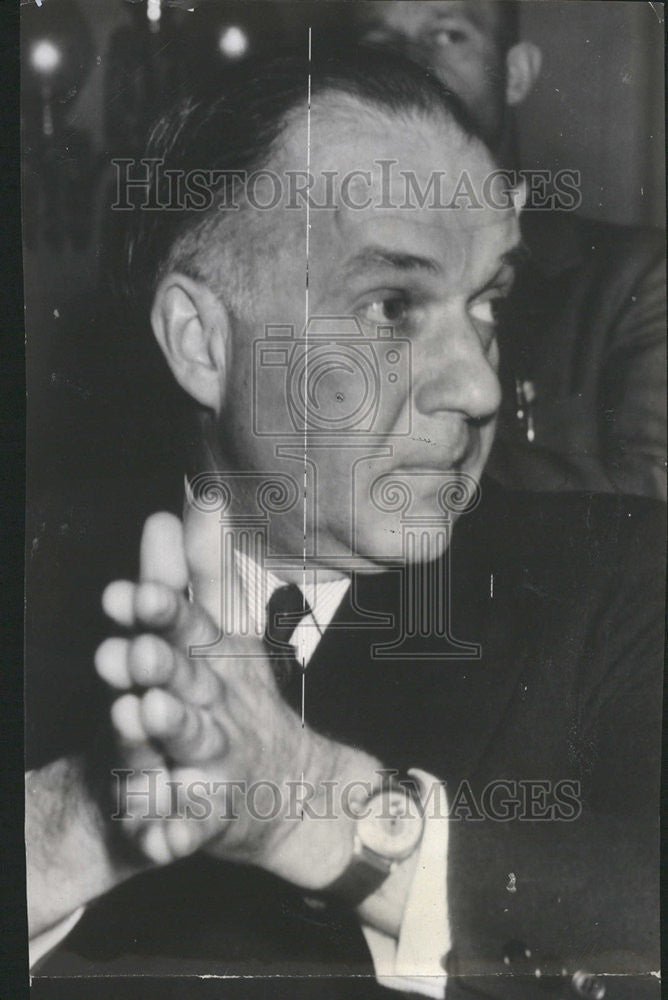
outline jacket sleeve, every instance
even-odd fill
[[[612,227],[592,230],[588,240],[586,227],[578,236],[581,260],[557,276],[548,277],[534,270],[520,282],[510,301],[500,333],[505,400],[488,471],[506,486],[534,490],[585,490],[666,498],[666,315],[664,243],[655,231]],[[515,378],[535,379],[537,398],[532,408],[537,429],[532,443],[515,416]]]
[[[574,976],[579,970],[620,977],[615,987],[611,978],[605,997],[646,995],[632,990],[630,976],[641,977],[652,987],[652,973],[659,968],[659,827],[663,633],[662,592],[663,530],[652,518],[637,530],[621,531],[620,545],[604,546],[590,568],[590,580],[603,573],[587,622],[576,674],[571,678],[574,708],[572,732],[567,735],[578,759],[579,807],[571,821],[464,823],[450,834],[449,877],[455,880],[450,907],[454,944],[450,976],[484,983],[483,996],[508,997],[508,977],[527,977],[526,995],[534,995],[527,983],[533,977]],[[561,726],[560,706],[553,701],[541,717],[544,728]],[[557,655],[549,670],[562,669]],[[558,777],[563,764],[558,763],[552,777]],[[579,641],[574,630],[565,640]]]

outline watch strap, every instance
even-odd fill
[[[359,836],[355,835],[352,856],[346,868],[327,888],[327,893],[342,899],[352,906],[358,906],[369,896],[378,890],[388,877],[396,862],[375,852],[361,842]],[[386,791],[398,790],[419,800],[419,791],[415,779],[407,774],[401,775],[396,771],[380,771],[382,781],[367,801]]]
[[[349,905],[358,906],[369,896],[378,890],[388,877],[394,865],[393,861],[376,854],[357,841],[354,847],[353,855],[346,868],[330,885],[327,892],[346,901]]]

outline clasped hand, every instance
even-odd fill
[[[170,514],[155,514],[146,522],[141,543],[139,582],[115,581],[103,593],[103,606],[110,619],[133,634],[128,637],[106,639],[96,651],[97,673],[120,694],[111,709],[127,803],[121,803],[122,824],[150,861],[162,865],[204,847],[219,857],[259,865],[305,888],[323,888],[343,870],[350,854],[352,833],[350,821],[301,820],[282,805],[277,814],[269,802],[249,810],[244,791],[257,782],[287,803],[287,782],[305,781],[315,788],[357,772],[355,757],[367,757],[320,736],[305,725],[280,696],[263,644],[257,637],[222,634],[220,582],[225,569],[233,583],[236,601],[244,600],[233,567],[221,568],[219,548],[200,535],[185,540],[182,523]],[[207,809],[191,810],[183,793],[196,786],[208,795]],[[225,655],[202,655],[205,646]],[[155,801],[146,801],[149,784]]]

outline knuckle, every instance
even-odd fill
[[[143,720],[147,728],[156,735],[168,735],[178,729],[183,719],[183,706],[164,692],[154,688],[144,694],[141,704],[141,711]]]
[[[129,653],[129,665],[134,680],[138,683],[160,683],[169,678],[171,671],[171,659],[170,650],[166,643],[157,636],[146,632],[132,641]]]
[[[174,614],[175,608],[174,596],[169,588],[159,583],[149,582],[138,585],[135,594],[135,613],[142,619],[153,624],[164,625],[169,623]]]

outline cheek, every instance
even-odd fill
[[[477,52],[469,57],[460,57],[453,66],[452,88],[466,106],[487,128],[497,119],[504,102],[504,72],[497,59],[480,52]]]
[[[473,95],[480,95],[487,90],[487,82],[490,71],[489,61],[480,51],[467,48],[458,50],[449,57],[449,65],[453,73],[466,87],[468,94]]]

